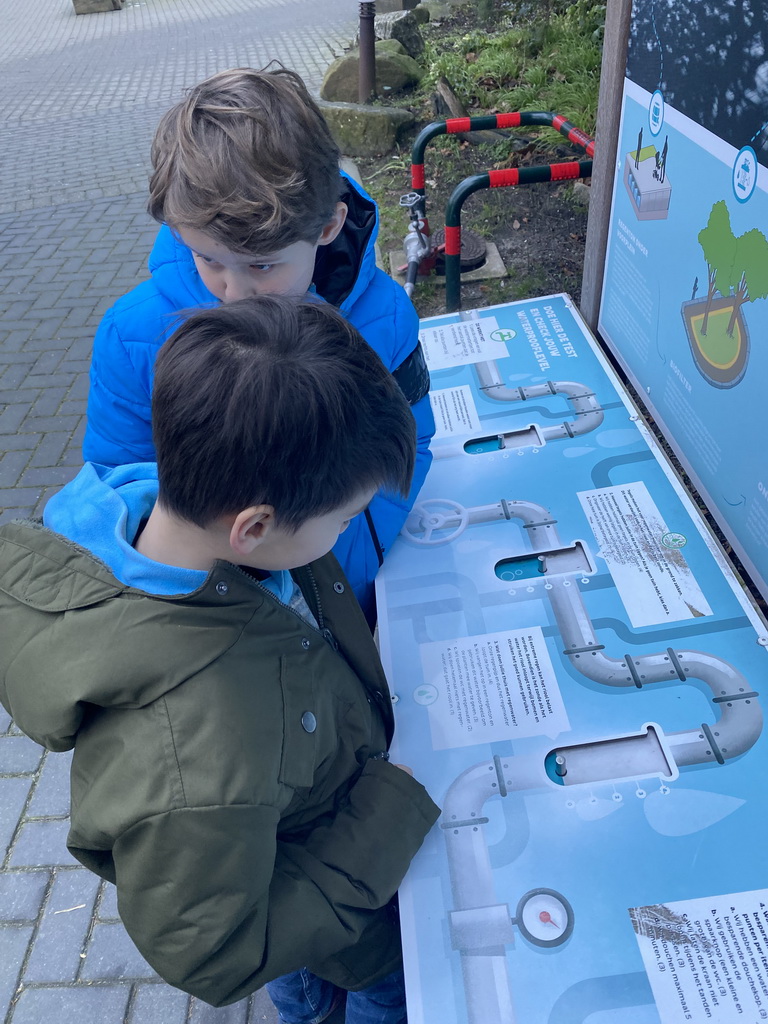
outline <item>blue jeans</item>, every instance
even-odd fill
[[[305,968],[283,976],[266,984],[267,991],[278,1012],[280,1020],[286,1024],[318,1024],[327,1017],[343,995],[345,991],[314,975]],[[402,970],[397,970],[370,987],[360,991],[346,993],[346,1024],[407,1024],[404,983]]]

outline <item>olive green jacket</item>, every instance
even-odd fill
[[[145,958],[166,981],[217,1006],[238,1000],[277,976],[304,966],[349,990],[366,987],[399,965],[399,936],[389,901],[439,812],[421,785],[378,755],[387,748],[394,727],[389,692],[366,622],[332,555],[293,573],[322,629],[316,630],[233,564],[218,561],[200,590],[178,597],[158,597],[124,585],[86,551],[37,524],[15,522],[0,528],[0,700],[25,734],[55,752],[74,748],[69,850],[81,863],[117,885],[119,913],[129,934]]]

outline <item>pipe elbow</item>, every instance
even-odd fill
[[[449,788],[444,798],[442,821],[444,825],[453,825],[459,822],[467,822],[481,816],[483,806],[487,799],[501,792],[499,778],[495,762],[492,760],[479,763],[467,769],[456,778]],[[502,795],[506,793],[505,788]]]

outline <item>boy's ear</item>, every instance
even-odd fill
[[[348,208],[346,204],[342,202],[338,202],[336,206],[336,210],[331,220],[327,223],[322,232],[318,241],[317,245],[328,245],[338,236],[344,225],[347,215]]]
[[[238,556],[247,557],[267,538],[275,523],[275,515],[273,506],[263,505],[249,507],[238,514],[233,521],[230,531],[229,540],[232,551]]]

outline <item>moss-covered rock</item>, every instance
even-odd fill
[[[380,14],[412,9],[418,4],[418,0],[377,0],[376,5],[376,12]]]
[[[400,42],[395,39],[385,39],[375,41],[375,48],[377,60],[382,53],[391,53],[407,55],[405,49]]]
[[[397,108],[338,102],[321,102],[320,107],[338,146],[345,155],[356,157],[373,157],[391,152],[402,135],[413,126],[414,118],[408,111]]]
[[[420,31],[418,22],[412,11],[402,11],[378,15],[374,19],[374,28],[377,39],[397,39],[404,47],[406,51],[411,57],[416,58],[420,56],[424,49],[424,41]]]
[[[441,21],[445,20],[451,16],[451,6],[447,3],[441,2],[441,0],[422,0],[420,6],[426,10],[429,16],[429,21]]]
[[[425,72],[415,60],[405,54],[376,50],[376,81],[377,91],[381,94],[392,94],[412,88],[420,82]],[[353,51],[337,60],[327,69],[320,91],[321,98],[332,102],[355,103],[359,97],[359,51]]]

